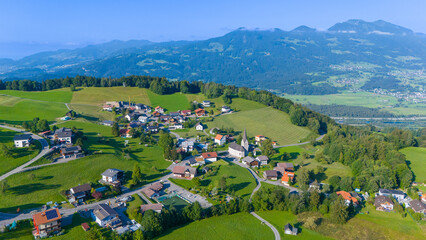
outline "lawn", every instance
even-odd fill
[[[13,142],[13,137],[21,133],[2,128],[0,128],[0,144],[6,144],[7,146],[13,148],[11,152],[12,156],[7,158],[3,156],[0,159],[0,175],[1,175],[21,165],[35,157],[40,151],[41,147],[38,141],[36,141],[32,151],[29,147],[23,148],[15,148]]]
[[[283,145],[296,143],[305,138],[311,133],[309,129],[296,126],[291,123],[288,114],[270,107],[257,108],[259,109],[246,110],[222,116],[216,117],[213,122],[208,122],[207,125],[210,128],[216,127],[220,128],[224,127],[233,129],[242,132],[245,128],[247,131],[248,137],[253,137],[257,135],[263,135],[274,141],[277,141],[279,145]]]
[[[176,93],[168,95],[161,95],[154,93],[149,90],[146,90],[147,93],[149,97],[149,99],[151,103],[151,107],[156,108],[154,107],[160,106],[169,112],[174,112],[180,110],[184,110],[189,109],[189,102],[185,95],[185,94],[180,93]]]
[[[12,90],[0,90],[0,94],[3,94],[16,97],[35,100],[52,102],[67,103],[71,102],[71,100],[73,93],[67,88],[62,88],[64,89],[59,89],[48,91],[41,91],[31,92]]]
[[[13,175],[7,178],[8,183],[10,186],[6,193],[0,196],[0,212],[14,212],[18,208],[25,209],[38,207],[49,201],[57,202],[65,200],[59,192],[77,185],[90,182],[94,183],[98,181],[102,172],[109,168],[115,168],[124,170],[127,176],[131,176],[131,172],[135,164],[139,165],[143,175],[143,179],[150,181],[162,176],[166,170],[170,163],[164,160],[161,148],[157,146],[153,147],[145,147],[139,144],[138,139],[130,139],[128,146],[132,149],[128,157],[122,155],[122,149],[124,146],[124,139],[120,138],[113,138],[111,135],[111,128],[87,122],[77,121],[69,121],[57,126],[60,127],[64,126],[69,127],[75,126],[83,131],[88,139],[83,145],[89,152],[93,152],[97,151],[99,153],[66,163],[44,167],[30,172],[26,172]],[[36,178],[30,178],[30,174],[34,174]]]
[[[274,210],[272,211],[265,211],[255,212],[260,216],[277,228],[279,232],[282,239],[308,239],[306,240],[315,239],[331,239],[320,234],[316,232],[299,226],[299,233],[297,236],[287,235],[284,234],[284,226],[289,223],[293,225],[293,226],[298,223],[297,216],[289,212],[285,211],[280,211]]]
[[[143,88],[129,87],[109,87],[105,88],[97,87],[90,87],[86,88],[83,88],[78,91],[74,91],[71,103],[76,104],[83,104],[96,105],[100,106],[107,101],[129,101],[129,97],[131,102],[140,103],[151,105],[147,94],[147,90]]]
[[[81,104],[69,104],[69,107],[81,116],[81,117],[86,119],[90,121],[114,120],[115,116],[114,114],[110,112],[104,111],[98,106],[93,105]]]
[[[176,209],[182,209],[186,206],[190,204],[189,203],[182,199],[176,196],[173,196],[173,197],[165,199],[161,203],[168,208],[170,208],[172,206]]]
[[[165,240],[182,239],[182,236],[189,240],[196,240],[207,239],[211,240],[220,239],[231,239],[235,240],[239,239],[243,240],[250,239],[273,239],[274,237],[273,232],[266,225],[262,225],[259,220],[247,213],[239,213],[235,215],[214,217],[191,223],[183,227],[172,230],[167,233],[158,240]]]
[[[410,168],[414,173],[416,182],[425,182],[426,180],[426,148],[414,147],[409,147],[407,148],[401,149],[400,152],[406,155],[406,157],[408,164]]]
[[[254,178],[247,169],[241,167],[232,163],[225,162],[223,159],[208,165],[209,167],[216,166],[220,169],[213,175],[204,178],[201,182],[201,188],[209,188],[209,186],[216,187],[218,186],[220,178],[223,176],[227,176],[227,183],[228,191],[234,191],[237,196],[245,197],[249,197],[251,193],[254,189],[256,187],[256,183]],[[180,179],[174,179],[173,182],[187,189],[196,187],[195,186],[192,181]]]

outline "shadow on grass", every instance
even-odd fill
[[[60,187],[62,185],[56,184],[49,184],[34,183],[30,184],[27,184],[14,187],[10,188],[8,191],[13,194],[17,194],[19,195],[31,193],[37,191],[43,190],[56,189]]]
[[[27,204],[16,206],[14,206],[6,208],[0,208],[0,212],[7,213],[15,214],[17,213],[17,209],[19,208],[21,212],[26,209],[34,209],[39,208],[43,206],[43,204],[33,203],[29,204]]]

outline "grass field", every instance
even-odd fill
[[[311,133],[309,129],[296,126],[291,123],[288,114],[272,108],[263,106],[263,108],[252,109],[221,116],[215,118],[213,122],[208,122],[207,124],[209,128],[217,127],[219,128],[223,127],[234,128],[234,130],[242,132],[245,128],[247,130],[248,137],[253,137],[257,135],[263,135],[274,141],[277,141],[279,145],[283,145],[296,143],[305,138]]]
[[[176,93],[168,95],[161,95],[154,93],[149,90],[146,90],[147,93],[149,97],[149,99],[151,103],[151,107],[156,108],[154,107],[160,106],[169,112],[174,112],[180,110],[184,110],[189,109],[189,104],[188,100],[185,95],[185,94],[180,93]]]
[[[273,233],[266,225],[262,225],[259,220],[247,213],[239,213],[235,215],[214,217],[191,223],[183,227],[170,231],[158,239],[161,240],[165,240],[182,239],[182,236],[189,240],[198,240],[207,239],[211,240],[220,239],[231,239],[235,240],[239,239],[244,240],[251,239],[273,239],[274,237]]]
[[[144,147],[138,144],[138,139],[130,139],[129,144],[131,151],[128,158],[122,156],[121,150],[124,145],[124,140],[120,138],[113,138],[111,135],[111,128],[87,122],[75,121],[69,121],[58,126],[70,127],[75,126],[83,131],[89,139],[84,143],[86,149],[90,152],[98,151],[103,153],[93,155],[66,163],[44,167],[30,172],[26,172],[13,175],[7,178],[8,183],[10,187],[5,194],[0,195],[0,212],[14,212],[19,207],[25,209],[38,207],[49,201],[55,202],[64,200],[59,191],[81,184],[91,182],[96,183],[100,178],[100,174],[108,168],[115,168],[124,170],[128,176],[132,170],[135,163],[140,166],[144,179],[149,181],[161,177],[170,163],[164,160],[161,147]],[[35,178],[30,180],[30,174],[34,174]],[[153,171],[153,166],[157,169]]]
[[[400,152],[406,155],[406,158],[409,163],[410,170],[411,169],[414,173],[415,177],[415,181],[420,182],[425,182],[426,180],[426,148],[410,147],[402,149],[401,148]]]
[[[111,112],[103,111],[102,110],[99,106],[82,104],[69,104],[69,107],[81,116],[81,117],[91,121],[113,120],[114,120],[115,115]]]
[[[0,159],[0,175],[1,175],[21,165],[35,157],[40,151],[41,147],[38,141],[35,141],[35,145],[32,151],[29,147],[23,148],[14,148],[13,137],[16,135],[21,133],[2,128],[0,128],[0,144],[6,144],[7,146],[12,148],[12,156],[7,158],[3,156]]]
[[[189,203],[182,199],[176,196],[173,196],[173,197],[165,199],[161,203],[168,208],[170,208],[172,206],[176,209],[182,209],[186,206],[190,204]]]
[[[127,87],[110,87],[106,88],[96,87],[89,87],[87,88],[83,88],[79,91],[75,91],[72,98],[71,103],[76,104],[83,104],[96,105],[100,106],[107,101],[129,101],[130,96],[130,101],[150,105],[150,102],[147,94],[147,90],[143,88]]]
[[[34,92],[30,92],[11,90],[0,90],[0,95],[2,94],[6,95],[13,96],[20,98],[52,102],[68,103],[71,101],[73,94],[68,88],[63,88],[65,89],[59,89],[47,91]]]

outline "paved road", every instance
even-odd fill
[[[174,132],[170,131],[169,131],[171,134],[175,136],[177,140],[181,139],[180,135]]]
[[[263,223],[267,225],[273,232],[275,236],[275,240],[281,240],[280,235],[277,229],[271,224],[264,219],[262,218],[254,212],[251,212],[249,213],[258,219]]]
[[[0,125],[1,128],[5,128],[11,130],[23,133],[24,134],[31,134],[33,139],[37,140],[41,143],[42,147],[42,148],[39,154],[35,157],[29,161],[22,165],[0,176],[0,181],[1,181],[14,174],[21,172],[25,168],[33,163],[50,152],[51,151],[48,147],[48,144],[46,140],[39,136],[21,129],[3,125]]]
[[[277,146],[273,146],[273,148],[280,148],[292,146],[296,146],[305,145],[310,143],[312,142],[308,141],[306,142],[293,144],[285,145]],[[316,137],[316,141],[319,141],[326,135],[324,134],[322,135],[317,138]]]

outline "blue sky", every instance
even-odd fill
[[[269,0],[249,1],[235,0],[195,1],[177,0],[167,1],[159,0],[141,1],[125,0],[121,1],[97,0],[74,0],[70,1],[52,0],[29,1],[21,0],[1,0],[0,5],[0,43],[15,42],[52,44],[57,43],[64,45],[77,46],[83,44],[104,42],[116,39],[122,40],[137,39],[145,39],[153,41],[185,40],[206,39],[215,36],[219,36],[239,27],[258,28],[280,28],[284,30],[290,30],[300,25],[305,25],[321,29],[326,29],[335,23],[354,18],[370,21],[381,19],[409,28],[417,32],[426,33],[426,1],[418,0],[375,0],[371,1],[317,0],[308,1],[298,0],[285,0],[277,1]]]

